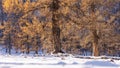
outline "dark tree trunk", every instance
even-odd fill
[[[39,34],[37,32],[37,35],[35,39],[36,39],[36,45],[35,50],[35,54],[38,54],[39,48],[41,48],[41,40]]]
[[[53,26],[53,30],[52,28],[53,32],[53,37],[54,43],[55,53],[62,52],[61,49],[60,34],[60,28],[54,25]]]
[[[8,46],[8,53],[11,54],[12,45],[11,44],[11,35],[9,34]]]
[[[38,54],[38,51],[36,49],[35,54]]]
[[[26,51],[27,49],[26,54],[29,54],[30,53],[28,44],[26,49]]]
[[[29,54],[30,52],[30,45],[28,41],[29,40],[29,36],[27,35],[26,39],[27,38],[26,50],[26,54]]]
[[[98,44],[98,40],[99,38],[97,34],[97,30],[93,30],[92,32],[93,36],[93,56],[99,56],[99,51]]]
[[[3,9],[2,4],[2,0],[0,0],[0,21],[2,25],[3,23],[3,18],[4,20],[3,16],[4,18],[3,13]]]
[[[59,2],[60,4],[59,0],[53,0],[51,10],[52,8],[52,26],[53,40],[55,52],[53,53],[60,53],[58,52],[63,53],[61,49],[61,44],[60,37],[60,33],[59,20],[59,15],[61,14],[58,13],[59,7],[60,9]]]

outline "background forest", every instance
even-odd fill
[[[35,54],[39,54],[39,50],[48,53],[66,53],[84,55],[92,55],[96,56],[103,55],[120,56],[120,0],[0,0],[0,46],[4,47],[6,52],[7,53],[11,54],[11,52],[13,49],[18,53],[25,53],[29,54],[29,53],[34,51]]]

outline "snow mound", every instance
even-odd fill
[[[118,67],[120,66],[112,62],[108,61],[102,61],[102,60],[100,61],[96,60],[91,60],[93,61],[89,61],[83,64],[86,65],[90,65],[95,66],[108,67]]]

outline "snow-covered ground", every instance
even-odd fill
[[[85,57],[77,55],[75,56],[70,55],[68,56],[67,54],[67,58],[65,55],[61,56],[58,57],[59,53],[58,55],[49,55],[45,54],[40,51],[40,53],[38,53],[42,56],[35,57],[33,53],[28,55],[23,54],[19,53],[16,54],[14,49],[13,51],[12,49],[12,55],[6,55],[5,50],[4,48],[0,47],[0,68],[120,68],[120,57],[116,57],[119,59],[112,59],[113,57],[111,58],[110,56],[109,59],[101,59],[101,57],[94,57],[90,56]],[[91,58],[93,59],[90,59]]]
[[[47,56],[42,56],[36,57],[28,56],[18,55],[20,56],[15,56],[3,55],[5,56],[1,55],[0,56],[0,68],[120,68],[120,60],[112,60],[111,62],[111,59],[100,59],[98,58],[94,59],[96,58],[92,59],[85,59],[75,58],[72,56],[65,57],[59,56],[61,57]]]

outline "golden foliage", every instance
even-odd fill
[[[116,1],[117,3],[117,0],[59,0],[60,2],[60,7],[57,11],[59,16],[58,17],[59,21],[58,19],[59,26],[61,31],[61,39],[65,38],[65,43],[68,43],[63,45],[68,45],[69,47],[73,46],[82,44],[85,45],[89,42],[93,42],[95,40],[91,33],[88,35],[83,35],[82,39],[80,38],[81,30],[85,28],[91,32],[92,30],[96,30],[98,32],[100,31],[104,33],[104,32],[108,32],[103,30],[112,27],[110,24],[109,26],[104,22],[105,16],[106,15],[110,15],[110,19],[105,22],[110,23],[112,23],[115,19],[116,17],[109,14],[108,13],[108,11],[104,10],[103,9],[101,13],[99,6],[103,6],[101,8],[105,6],[106,7],[107,5],[107,8],[113,8],[113,6],[109,6],[114,4],[112,2]],[[4,34],[9,34],[12,30],[13,32],[13,27],[15,28],[16,26],[11,25],[14,24],[18,23],[20,28],[17,28],[16,31],[18,30],[18,34],[17,32],[15,33],[17,37],[22,37],[22,41],[23,40],[26,42],[26,39],[23,39],[26,34],[27,35],[30,37],[30,39],[29,42],[33,40],[32,38],[36,38],[34,37],[38,36],[40,37],[40,41],[42,41],[42,45],[43,45],[45,49],[49,49],[53,44],[52,38],[53,40],[52,31],[52,13],[50,8],[52,1],[53,0],[39,0],[36,2],[30,2],[30,0],[28,0],[25,2],[18,2],[18,0],[4,0],[3,5],[4,10],[8,15],[11,14],[15,13],[14,14],[19,16],[22,14],[24,15],[18,19],[20,21],[14,22],[13,23],[14,19],[8,21],[4,26],[0,26],[0,29],[5,29]],[[76,41],[81,43],[75,44],[74,44]],[[35,16],[34,12],[35,10],[37,11]],[[92,12],[91,11],[92,9],[96,11]],[[22,24],[26,24],[24,26],[20,25]],[[36,39],[33,41],[36,42]],[[95,35],[99,35],[98,33]],[[19,42],[20,38],[17,42]],[[29,13],[27,12],[32,11]],[[67,42],[66,40],[67,37]],[[76,24],[77,22],[77,26]],[[36,43],[34,44],[36,45]],[[107,2],[104,2],[105,1]],[[38,12],[40,13],[37,13]],[[44,19],[46,20],[43,20]],[[31,20],[33,21],[30,21]]]
[[[42,24],[35,19],[35,20],[32,24],[28,22],[26,24],[28,25],[20,28],[23,30],[24,34],[25,32],[28,36],[29,35],[32,37],[36,36],[36,34],[41,34],[43,32],[42,25]]]

